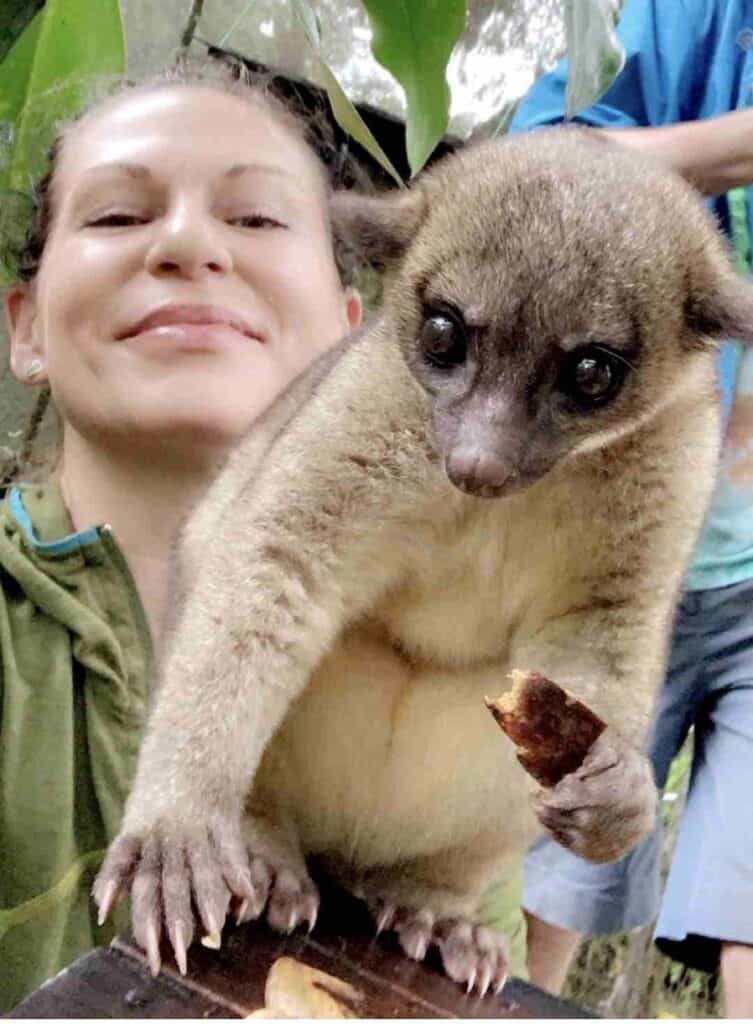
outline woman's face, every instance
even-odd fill
[[[183,86],[133,94],[112,102],[77,124],[67,138],[55,173],[53,221],[37,277],[28,291],[16,290],[7,299],[14,371],[21,377],[31,358],[40,358],[43,368],[36,381],[47,379],[66,426],[92,441],[137,445],[139,441],[223,447],[239,437],[297,373],[359,320],[358,298],[342,290],[333,261],[321,180],[308,150],[262,106],[208,88]]]

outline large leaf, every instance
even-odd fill
[[[450,92],[446,77],[446,69],[453,47],[464,30],[466,9],[465,0],[362,0],[372,27],[372,51],[377,61],[396,78],[404,90],[407,104],[407,154],[412,173],[416,174],[424,164],[447,128],[450,103]]]
[[[306,0],[293,0],[295,11],[315,55],[322,80],[326,90],[334,116],[344,131],[362,146],[390,175],[399,186],[403,185],[402,178],[380,146],[354,106],[350,101],[331,70],[320,54],[320,38],[318,21],[314,12]]]
[[[7,125],[9,142],[12,136],[15,123],[23,107],[28,88],[29,80],[37,45],[42,16],[38,14],[27,27],[0,66],[0,121]]]
[[[0,4],[0,62],[4,59],[11,47],[38,10],[43,6],[44,0],[3,0]]]
[[[28,81],[41,25],[41,16],[37,15],[27,27],[0,67],[0,234],[8,244],[10,251],[4,255],[0,267],[0,286],[8,284],[13,272],[5,262],[14,246],[13,241],[23,237],[31,211],[30,203],[23,196],[7,193],[10,163],[13,151],[13,141],[16,122],[22,109],[28,86]]]
[[[568,59],[568,75],[566,89],[566,117],[571,118],[579,111],[592,105],[605,92],[625,64],[625,52],[615,32],[616,5],[614,0],[565,0],[565,23]]]
[[[0,170],[0,185],[24,191],[30,181],[44,166],[45,152],[53,137],[59,122],[77,111],[95,80],[102,76],[123,76],[125,69],[125,44],[119,0],[47,0],[46,4],[26,28],[0,66],[0,119],[14,122],[9,158],[5,168]]]

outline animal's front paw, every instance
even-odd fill
[[[540,822],[557,841],[577,855],[593,862],[608,862],[622,857],[650,832],[655,822],[657,793],[650,763],[645,755],[625,742],[613,728],[607,728],[596,740],[579,769],[565,776],[554,788],[540,791],[534,798],[534,808]]]
[[[378,932],[388,928],[395,931],[402,949],[411,959],[422,961],[431,945],[439,950],[445,971],[451,979],[465,986],[468,993],[476,989],[481,997],[489,991],[500,993],[508,976],[508,953],[506,937],[500,932],[484,926],[476,925],[463,918],[438,918],[429,910],[417,910],[392,906],[382,900],[373,900],[369,905],[376,922]]]
[[[260,899],[259,882],[252,875],[237,823],[215,817],[206,827],[188,830],[179,820],[164,818],[144,829],[124,829],[111,845],[94,884],[93,894],[99,908],[99,921],[103,922],[115,904],[130,892],[132,926],[135,939],[147,953],[151,971],[155,976],[160,970],[160,939],[164,929],[169,936],[180,971],[186,973],[186,952],[195,936],[195,906],[204,932],[217,942],[232,897],[251,905]]]

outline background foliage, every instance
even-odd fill
[[[102,76],[122,77],[125,73],[125,40],[119,1],[113,0],[47,0],[43,7],[27,22],[0,66],[0,120],[10,126],[9,136],[10,146],[4,165],[0,170],[0,189],[25,190],[30,179],[37,177],[44,168],[45,158],[43,144],[51,140],[59,120],[74,113],[86,99],[93,79]]]
[[[99,74],[125,74],[126,66],[120,0],[5,0],[7,7],[0,21],[0,121],[12,126],[9,179],[16,184],[26,169],[35,170],[33,142],[44,134],[30,127],[31,116],[39,118],[39,97],[45,97],[45,111],[58,117],[73,112],[82,99],[78,83]],[[403,96],[407,129],[407,152],[412,173],[419,171],[448,127],[451,95],[446,72],[452,54],[465,30],[478,33],[479,14],[486,13],[485,21],[505,22],[504,11],[489,8],[489,3],[471,3],[469,12],[463,0],[361,0],[369,23],[369,44],[375,60],[394,78]],[[572,110],[592,102],[608,85],[621,63],[621,52],[613,32],[614,0],[561,0],[571,59],[568,105]],[[321,0],[315,9],[310,0],[276,0],[274,15],[287,8],[303,30],[316,76],[334,97],[336,117],[348,116],[352,128],[363,137],[363,125],[357,125],[346,99],[348,89],[321,49],[321,16],[340,14],[354,4],[339,4],[340,11],[333,10],[333,0]],[[174,24],[176,51],[184,52],[206,27],[210,8],[228,16],[228,4],[191,0],[181,33]],[[262,34],[270,34],[254,0],[249,0],[219,39],[209,31],[209,42],[225,45],[252,11]],[[253,47],[243,51],[246,55],[265,60]],[[268,63],[285,68],[285,64],[273,59]],[[505,54],[498,49],[500,65]],[[276,35],[274,17],[271,35]]]

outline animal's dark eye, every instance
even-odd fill
[[[615,353],[600,346],[587,346],[570,353],[561,371],[558,383],[559,389],[581,406],[587,408],[594,408],[605,404],[616,396],[625,378],[629,365],[625,360]]]
[[[433,312],[426,317],[421,328],[420,335],[421,350],[424,357],[431,365],[441,368],[450,368],[465,362],[467,351],[467,338],[464,324],[457,316],[443,312]]]

